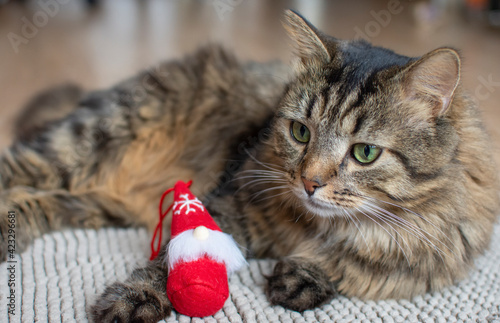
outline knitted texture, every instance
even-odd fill
[[[8,315],[7,309],[10,293],[8,285],[10,263],[1,263],[0,268],[0,322],[87,322],[88,309],[105,286],[117,280],[125,280],[135,267],[146,264],[149,253],[150,235],[143,229],[104,229],[98,230],[74,230],[48,234],[36,240],[33,246],[15,258],[15,315]],[[262,275],[271,273],[274,262],[266,260],[250,261],[249,266],[232,275],[230,279],[230,296],[222,310],[211,317],[200,319],[193,319],[174,313],[164,321],[169,322],[364,322],[479,322],[500,323],[500,225],[496,225],[490,249],[481,257],[476,260],[476,269],[470,273],[469,278],[438,293],[427,294],[410,300],[364,301],[339,296],[323,307],[301,313],[290,311],[278,306],[270,306],[264,293],[265,279]]]

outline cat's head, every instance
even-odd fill
[[[297,76],[288,86],[278,109],[272,138],[281,166],[285,168],[292,192],[312,213],[322,216],[341,214],[342,208],[353,209],[363,208],[370,199],[401,202],[418,199],[422,194],[429,194],[436,186],[441,176],[449,170],[456,154],[459,139],[452,120],[449,116],[460,76],[460,60],[456,51],[448,48],[437,49],[419,58],[406,57],[380,47],[375,47],[364,41],[344,41],[325,35],[296,13],[287,10],[285,27],[296,44],[298,60],[296,65]]]

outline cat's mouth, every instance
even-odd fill
[[[303,202],[305,207],[311,212],[317,215],[322,217],[343,216],[345,215],[346,209],[350,209],[351,206],[347,204],[345,205],[335,202],[336,203],[326,202],[321,200],[313,196],[309,197],[302,197]]]
[[[342,208],[322,201],[320,201],[312,197],[309,197],[304,200],[306,206],[308,210],[320,216],[325,216],[325,217],[338,215],[342,213]]]
[[[303,206],[310,212],[321,217],[325,217],[344,216],[352,210],[357,208],[359,206],[356,200],[347,194],[341,194],[340,196],[326,197],[322,196],[316,193],[310,196],[302,189],[298,189],[294,191],[298,198],[302,201]]]

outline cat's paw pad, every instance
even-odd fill
[[[284,260],[277,263],[272,274],[267,277],[268,283],[266,292],[269,300],[273,305],[280,305],[286,308],[298,311],[302,311],[316,307],[329,300],[334,296],[335,291],[332,285],[328,280],[325,274],[315,265],[288,260]]]
[[[133,284],[121,283],[115,283],[106,289],[91,308],[91,312],[94,322],[116,323],[137,322],[157,322],[165,318],[170,314],[172,309],[171,304],[165,293],[162,293],[153,289],[149,285],[138,283]]]

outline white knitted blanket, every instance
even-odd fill
[[[98,231],[90,230],[74,230],[49,234],[37,239],[32,247],[14,259],[18,263],[4,263],[0,265],[0,322],[87,322],[87,310],[108,283],[125,279],[136,266],[145,264],[150,253],[149,246],[150,237],[144,229],[103,229]],[[230,297],[221,311],[212,317],[201,319],[193,319],[173,313],[165,322],[367,322],[500,322],[500,225],[496,225],[490,250],[476,261],[476,268],[468,279],[439,293],[428,294],[411,300],[364,301],[339,296],[328,304],[316,309],[299,313],[276,306],[270,306],[264,294],[264,274],[270,273],[274,262],[265,260],[251,261],[249,267],[233,275],[230,279]],[[8,305],[13,300],[15,315],[8,315]],[[9,279],[15,283],[13,299],[8,286]]]

